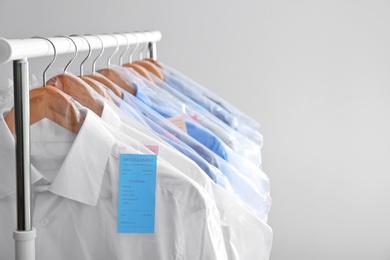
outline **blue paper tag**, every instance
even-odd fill
[[[130,154],[120,154],[120,174],[119,183],[118,206],[118,218],[117,233],[154,233],[155,207],[156,179],[156,165],[157,157],[156,155]]]

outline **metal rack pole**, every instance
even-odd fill
[[[16,138],[15,142],[16,146],[16,165],[17,187],[17,215],[18,217],[17,224],[18,231],[31,230],[30,197],[30,141],[29,124],[30,119],[29,116],[29,98],[28,75],[28,60],[17,60],[13,62],[14,78],[14,98],[15,120],[15,130]]]
[[[15,132],[16,162],[17,218],[17,229],[14,233],[15,245],[15,260],[35,260],[35,242],[36,232],[31,223],[31,201],[30,154],[30,116],[29,93],[29,82],[28,63],[27,59],[22,59],[13,61],[14,87],[14,100],[15,122]]]

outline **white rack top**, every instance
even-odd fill
[[[12,60],[16,60],[53,55],[53,47],[47,40],[31,38],[32,39],[11,39],[11,40],[0,38],[0,64],[8,62]],[[114,34],[90,35],[84,36],[88,41],[92,50],[97,49],[101,49],[101,43],[96,36],[100,38],[104,45],[104,48],[116,47],[117,45],[122,46],[138,44],[144,44],[148,42],[156,42],[160,41],[162,36],[159,31],[152,31],[150,32],[140,32],[132,33]],[[73,43],[68,39],[64,37],[51,37],[53,38],[48,38],[55,46],[57,54],[73,53],[75,51]],[[73,36],[71,37],[75,42],[79,51],[83,51],[88,50],[88,43],[81,37]]]

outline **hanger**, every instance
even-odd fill
[[[165,70],[163,69],[165,69],[163,65],[158,61],[154,59],[150,58],[147,58],[143,60],[145,60],[145,61],[153,63],[155,65],[161,69]]]
[[[144,41],[146,42],[139,54],[139,60],[134,62],[134,63],[139,65],[143,67],[149,71],[162,80],[164,80],[164,76],[163,75],[157,67],[152,63],[145,60],[143,60],[143,53],[145,49],[148,44],[148,40]],[[146,37],[144,38],[147,39],[146,35],[144,31],[143,35]]]
[[[101,57],[104,51],[104,46],[103,42],[99,37],[95,35],[90,35],[96,37],[100,42],[102,47],[101,50],[101,51],[97,57],[95,59],[92,64],[92,74],[86,75],[83,79],[85,80],[84,78],[88,78],[92,79],[101,83],[108,88],[117,96],[122,99],[123,99],[123,95],[121,91],[117,85],[113,82],[104,76],[100,74],[96,74],[96,64],[97,60]]]
[[[47,40],[53,47],[54,54],[53,59],[46,68],[43,73],[43,87],[36,88],[30,91],[30,124],[32,125],[41,120],[47,118],[76,134],[78,133],[84,121],[84,116],[78,109],[71,98],[60,90],[51,86],[45,86],[46,78],[46,72],[54,62],[56,60],[57,54],[54,44],[48,39],[44,37],[40,37],[36,36],[36,38]],[[5,118],[5,121],[12,134],[15,130],[14,107],[12,109]]]
[[[125,53],[129,49],[130,45],[128,40],[126,36],[124,34],[124,36],[126,39],[127,43],[127,47],[125,51],[122,54],[120,58],[120,65],[126,68],[130,68],[134,70],[142,76],[149,80],[149,81],[154,82],[154,81],[146,69],[141,66],[137,64],[132,63],[132,56],[135,51],[139,45],[138,39],[139,38],[134,35],[134,36],[136,40],[136,44],[135,48],[131,51],[129,57],[129,61],[128,63],[123,65],[122,60],[122,58]]]
[[[55,37],[63,37],[67,38],[74,44],[75,50],[74,55],[65,67],[63,74],[58,75],[48,80],[46,84],[51,85],[61,90],[72,97],[81,104],[91,110],[100,117],[102,114],[103,109],[101,105],[95,100],[88,88],[88,85],[84,81],[77,77],[67,72],[67,69],[77,56],[78,51],[77,46],[73,39],[68,36],[64,36],[60,35]]]
[[[84,73],[83,66],[86,60],[91,56],[92,50],[89,42],[84,36],[80,35],[71,35],[73,36],[77,36],[82,38],[87,42],[88,46],[88,53],[85,59],[81,62],[80,67],[80,74],[79,78],[86,82],[89,86],[90,86],[99,94],[105,98],[111,101],[112,101],[111,97],[109,95],[106,90],[102,85],[101,83],[91,78],[87,77],[84,76]]]
[[[119,48],[119,43],[115,35],[109,35],[112,36],[116,41],[117,45],[115,50],[113,54],[108,58],[107,63],[107,68],[99,70],[98,71],[98,72],[106,77],[122,88],[124,90],[134,95],[136,94],[136,88],[133,86],[131,81],[125,72],[111,68],[110,69],[111,64],[111,60],[114,55],[118,52]]]

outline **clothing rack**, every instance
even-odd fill
[[[14,100],[15,122],[16,171],[17,199],[17,229],[14,233],[15,245],[15,256],[16,260],[35,260],[35,247],[36,229],[32,227],[31,214],[30,163],[30,123],[29,84],[29,80],[28,59],[30,58],[55,55],[52,45],[46,39],[16,39],[8,40],[0,37],[0,64],[13,61]],[[86,39],[89,42],[91,50],[97,49],[101,49],[103,44],[104,48],[127,46],[137,44],[147,44],[150,58],[157,59],[156,46],[156,42],[160,41],[162,36],[159,31],[152,31],[148,32],[142,32],[132,33],[95,35],[79,37],[72,37],[79,51],[84,51],[89,49]],[[75,49],[73,43],[68,39],[60,37],[47,38],[54,44],[57,54],[74,53]],[[100,38],[101,42],[97,39]]]

